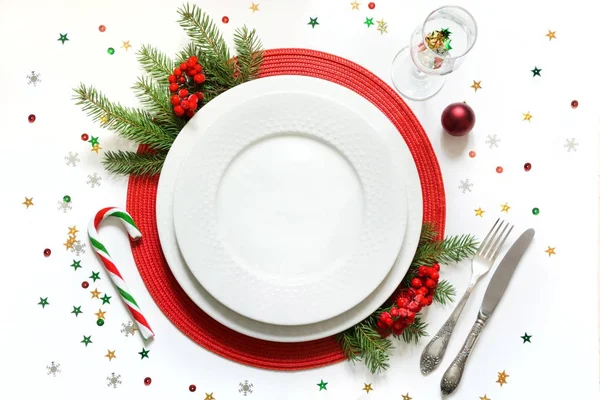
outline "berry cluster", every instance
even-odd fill
[[[432,304],[434,292],[439,280],[439,264],[436,264],[431,267],[424,266],[420,266],[417,272],[417,276],[412,279],[410,288],[402,291],[398,297],[395,304],[387,311],[382,312],[379,317],[377,323],[378,330],[382,337],[386,337],[393,333],[395,335],[401,335],[404,329],[413,323],[417,314],[424,307]]]
[[[179,67],[174,69],[173,74],[168,76],[168,81],[170,82],[169,89],[173,94],[170,99],[175,114],[179,117],[185,116],[189,118],[193,117],[204,97],[202,92],[200,92],[200,85],[204,83],[206,78],[196,56],[191,56],[185,61],[181,63]]]

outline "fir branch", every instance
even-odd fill
[[[449,281],[445,280],[441,280],[435,289],[433,299],[437,302],[445,306],[449,302],[454,302],[454,298],[456,295],[456,291],[453,285]]]
[[[108,171],[123,175],[155,175],[159,174],[166,158],[166,153],[139,153],[128,151],[124,151],[118,150],[117,152],[107,151],[102,162],[105,167]]]
[[[422,228],[419,241],[419,245],[423,244],[424,243],[429,243],[437,240],[438,238],[438,231],[435,225],[435,223],[431,222],[424,222],[422,226]]]
[[[234,74],[234,67],[227,44],[220,33],[217,26],[208,15],[195,5],[188,4],[177,10],[180,16],[179,23],[197,47],[198,51],[196,55],[205,70],[217,79],[219,83],[230,88],[236,85]]]
[[[432,265],[436,263],[447,264],[458,262],[475,254],[479,244],[474,236],[468,234],[466,235],[459,235],[446,237],[443,241],[425,242],[420,244],[413,260],[413,265]]]
[[[92,87],[87,87],[82,83],[78,88],[74,89],[75,92],[74,99],[77,105],[81,105],[83,110],[95,121],[103,120],[101,126],[116,132],[123,137],[140,144],[146,144],[151,148],[157,150],[169,150],[174,140],[173,136],[165,132],[157,125],[152,122],[152,116],[147,112],[122,106],[118,103],[112,103],[101,93]]]
[[[143,106],[154,115],[156,124],[160,125],[164,132],[176,136],[186,124],[185,120],[176,116],[173,112],[172,106],[169,100],[169,93],[166,88],[158,85],[148,78],[144,77],[140,77],[136,83],[132,88]]]
[[[381,372],[389,367],[389,350],[392,349],[392,342],[387,338],[383,338],[373,327],[373,325],[364,321],[342,333],[338,336],[343,352],[350,361],[355,362],[364,362],[367,367],[373,373]]]
[[[249,31],[245,25],[244,27],[236,29],[234,36],[234,40],[237,56],[237,64],[239,69],[241,81],[245,81],[257,78],[263,59],[262,43],[256,34],[256,29]]]
[[[172,74],[175,67],[174,62],[166,55],[157,49],[149,45],[143,45],[137,53],[137,58],[144,71],[152,77],[157,83],[165,86],[169,86],[168,76]]]
[[[400,337],[403,341],[409,344],[413,342],[417,344],[419,339],[422,337],[428,336],[426,329],[429,324],[424,323],[419,315],[415,319],[414,323],[406,327],[403,331]]]

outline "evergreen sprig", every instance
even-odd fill
[[[150,45],[143,45],[137,53],[137,58],[144,71],[157,83],[166,87],[169,85],[168,76],[173,73],[176,64],[166,55],[157,49]]]
[[[106,169],[111,172],[123,175],[156,175],[160,173],[166,157],[166,153],[140,153],[119,150],[115,152],[111,151],[107,151],[102,162]]]
[[[436,263],[443,264],[449,264],[458,262],[475,254],[479,244],[473,235],[466,234],[464,235],[447,236],[443,241],[424,241],[419,245],[413,261],[413,265],[432,265]]]
[[[389,352],[392,348],[392,341],[388,338],[383,338],[374,328],[372,324],[362,322],[340,334],[338,338],[345,355],[352,363],[363,362],[372,373],[377,373],[389,368]]]
[[[185,125],[185,121],[175,115],[169,100],[169,96],[166,88],[155,83],[152,79],[145,77],[139,77],[137,81],[132,88],[140,102],[154,117],[154,122],[162,128],[165,133],[175,137]]]
[[[426,331],[428,324],[424,323],[419,315],[415,319],[414,323],[406,327],[402,332],[400,338],[408,344],[414,343],[417,344],[420,338],[428,335]]]
[[[446,280],[441,280],[435,289],[433,299],[440,304],[445,305],[449,302],[454,302],[454,298],[456,295],[456,291],[454,287],[451,283]]]
[[[257,36],[255,30],[250,30],[245,26],[236,30],[234,34],[234,40],[237,56],[237,65],[239,69],[240,76],[243,81],[254,79],[258,77],[259,70],[263,60],[262,44],[260,40]]]

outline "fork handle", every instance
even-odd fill
[[[478,317],[469,334],[468,335],[462,348],[443,376],[441,383],[441,390],[444,395],[449,395],[457,388],[461,380],[467,360],[483,329],[487,321],[487,319],[480,312]]]
[[[443,325],[427,345],[423,351],[421,356],[420,367],[422,373],[427,374],[433,371],[440,363],[446,351],[447,347],[455,326],[470,296],[474,286],[471,284],[468,288],[452,313]]]

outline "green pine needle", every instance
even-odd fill
[[[258,77],[259,70],[263,60],[262,44],[254,29],[250,31],[245,25],[244,27],[237,29],[234,34],[234,42],[237,55],[237,65],[239,68],[240,77],[242,81],[254,79]]]
[[[107,151],[102,162],[106,169],[111,172],[124,175],[156,175],[160,173],[163,164],[166,158],[166,153],[158,153],[154,154],[148,153],[137,153],[129,151],[124,151],[118,150],[117,152]]]
[[[338,340],[346,357],[352,362],[363,362],[372,373],[377,373],[389,368],[389,352],[392,348],[392,342],[387,338],[382,338],[380,334],[373,328],[373,325],[366,322],[362,322],[347,330],[338,336]]]
[[[166,55],[157,49],[150,45],[143,45],[137,53],[137,58],[144,71],[154,80],[159,84],[164,85],[165,87],[169,85],[168,76],[172,74],[176,64]]]
[[[169,94],[166,87],[156,84],[150,78],[140,77],[132,88],[143,106],[154,116],[155,123],[161,126],[165,132],[175,137],[185,125],[185,120],[176,116],[173,111],[172,106],[169,100]]]
[[[465,235],[447,236],[443,241],[425,241],[419,245],[415,257],[413,261],[413,265],[432,265],[436,263],[443,264],[449,264],[458,262],[474,255],[478,248],[479,244],[473,235],[467,234]]]
[[[405,343],[409,344],[413,343],[417,344],[420,338],[428,335],[426,330],[428,325],[422,321],[421,317],[418,315],[415,319],[414,323],[406,327],[403,331],[400,337]]]
[[[435,301],[445,306],[448,302],[454,302],[454,298],[456,295],[456,291],[453,285],[449,281],[445,280],[440,280],[434,292],[434,301]]]

